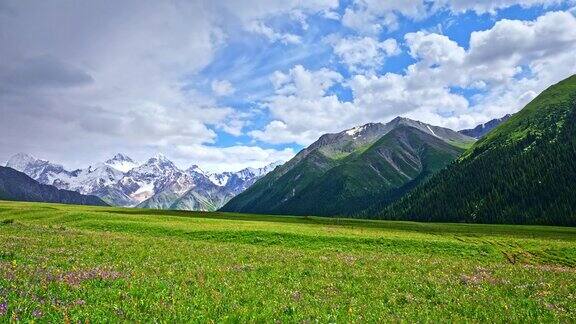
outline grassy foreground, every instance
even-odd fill
[[[0,322],[20,319],[56,322],[86,320],[93,322],[113,321],[282,322],[316,321],[327,322],[474,320],[478,321],[515,322],[525,321],[576,322],[576,229],[555,227],[434,224],[327,219],[312,217],[288,217],[186,212],[172,212],[32,203],[0,202]]]

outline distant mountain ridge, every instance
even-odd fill
[[[107,206],[107,204],[98,197],[89,195],[83,195],[75,191],[63,190],[57,188],[53,186],[41,184],[27,175],[23,173],[8,167],[4,167],[0,166],[0,200],[28,201],[39,202],[45,202],[84,205]]]
[[[41,183],[54,186],[60,189],[76,191],[82,194],[98,196],[109,204],[117,206],[136,206],[144,208],[159,208],[205,210],[214,210],[220,207],[234,196],[247,188],[279,163],[275,163],[259,169],[249,168],[237,172],[205,173],[196,164],[185,170],[181,170],[171,161],[162,155],[157,155],[140,164],[124,154],[118,154],[102,163],[97,163],[86,168],[71,171],[66,170],[63,166],[22,153],[18,153],[8,160],[6,166],[22,172]]]
[[[494,119],[487,122],[479,125],[472,129],[467,129],[459,131],[459,133],[472,137],[479,139],[487,134],[493,129],[505,122],[513,116],[511,114],[507,114],[501,118]]]
[[[468,146],[473,143],[474,139],[451,130],[404,118],[398,117],[386,124],[372,123],[352,128],[338,133],[322,135],[317,141],[301,151],[292,159],[259,180],[251,187],[229,201],[221,210],[238,212],[307,215],[353,215],[370,207],[373,203],[387,199],[393,201],[400,191],[407,189],[451,162]]]

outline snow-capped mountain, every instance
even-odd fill
[[[239,179],[244,181],[255,178],[258,178],[266,174],[271,171],[276,167],[283,164],[281,161],[277,161],[261,168],[246,168],[236,172],[232,172],[214,173],[208,175],[209,179],[215,184],[219,186],[226,186],[229,182],[229,181],[235,177]]]
[[[82,169],[71,171],[66,170],[63,166],[42,159],[38,159],[28,154],[20,153],[14,156],[7,162],[6,166],[22,172],[41,183],[55,186],[60,189],[72,190],[85,194],[90,194],[102,187],[114,184],[124,177],[124,173],[106,164],[101,163]]]
[[[127,172],[134,168],[138,166],[138,163],[137,163],[129,157],[123,154],[119,153],[113,157],[105,162],[105,164],[113,168],[122,172]]]
[[[72,171],[66,170],[63,166],[22,153],[18,153],[7,162],[6,166],[21,171],[39,182],[45,184],[53,185],[60,189],[72,190],[85,194],[95,195],[112,205],[129,207],[136,206],[144,208],[202,210],[214,210],[220,207],[230,199],[250,186],[281,163],[277,162],[261,168],[249,168],[236,172],[210,173],[204,172],[198,165],[193,165],[185,170],[179,169],[172,161],[160,154],[147,160],[143,164],[138,164],[128,156],[119,153],[104,162],[94,164],[85,168]]]
[[[32,156],[24,153],[18,153],[13,156],[7,161],[6,166],[21,172],[27,171],[29,174],[32,170],[28,168],[34,167],[39,160]]]
[[[185,171],[189,174],[207,175],[207,173],[201,169],[198,165],[192,165]]]
[[[113,185],[124,177],[124,173],[106,164],[100,163],[93,166],[90,166],[85,169],[81,169],[74,172],[71,177],[62,179],[63,183],[67,181],[67,186],[69,190],[73,190],[85,194],[90,194],[102,187]]]
[[[153,196],[160,188],[160,182],[164,181],[165,182],[170,181],[179,176],[178,173],[181,173],[173,162],[169,160],[163,155],[158,155],[151,158],[141,165],[134,168],[127,172],[123,178],[119,181],[118,185],[124,193],[133,199],[134,203],[140,203]]]
[[[163,209],[183,209],[206,210],[214,210],[219,208],[236,195],[246,189],[276,166],[281,164],[281,162],[277,162],[261,168],[247,168],[237,172],[228,172],[207,174],[197,166],[193,165],[184,172],[179,171],[164,179],[155,185],[154,190],[154,194],[139,204],[137,207]]]
[[[224,188],[235,195],[245,190],[262,177],[278,166],[282,164],[282,162],[278,161],[261,168],[248,168],[235,172],[227,172],[211,174],[209,176],[210,181],[216,185]]]
[[[46,160],[38,159],[30,155],[23,153],[18,153],[8,160],[6,166],[26,174],[32,178],[43,184],[53,185],[60,189],[68,189],[69,180],[77,171],[72,172],[65,170],[63,166],[51,163]]]

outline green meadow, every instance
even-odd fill
[[[293,322],[458,321],[523,322],[576,322],[576,228],[423,223],[351,220],[309,217],[265,216],[222,213],[178,212],[13,202],[0,202],[0,322],[20,321],[55,322]]]

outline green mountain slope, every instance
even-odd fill
[[[523,109],[471,147],[458,161],[432,178],[396,204],[381,211],[381,218],[426,221],[454,221],[494,223],[576,225],[576,76],[572,76],[544,91]]]
[[[474,140],[450,130],[402,118],[398,118],[387,124],[369,124],[335,134],[326,134],[287,163],[272,172],[226,204],[221,210],[226,211],[279,214],[354,215],[376,203],[385,200],[390,202],[400,197],[400,192],[414,186],[414,182],[418,183],[429,175],[453,161],[463,150],[460,146],[467,146]]]
[[[459,156],[463,150],[429,134],[412,127],[402,126],[389,132],[362,153],[352,156],[310,183],[300,194],[289,200],[273,212],[280,213],[322,215],[354,215],[376,203],[397,199],[400,193],[447,165]]]

